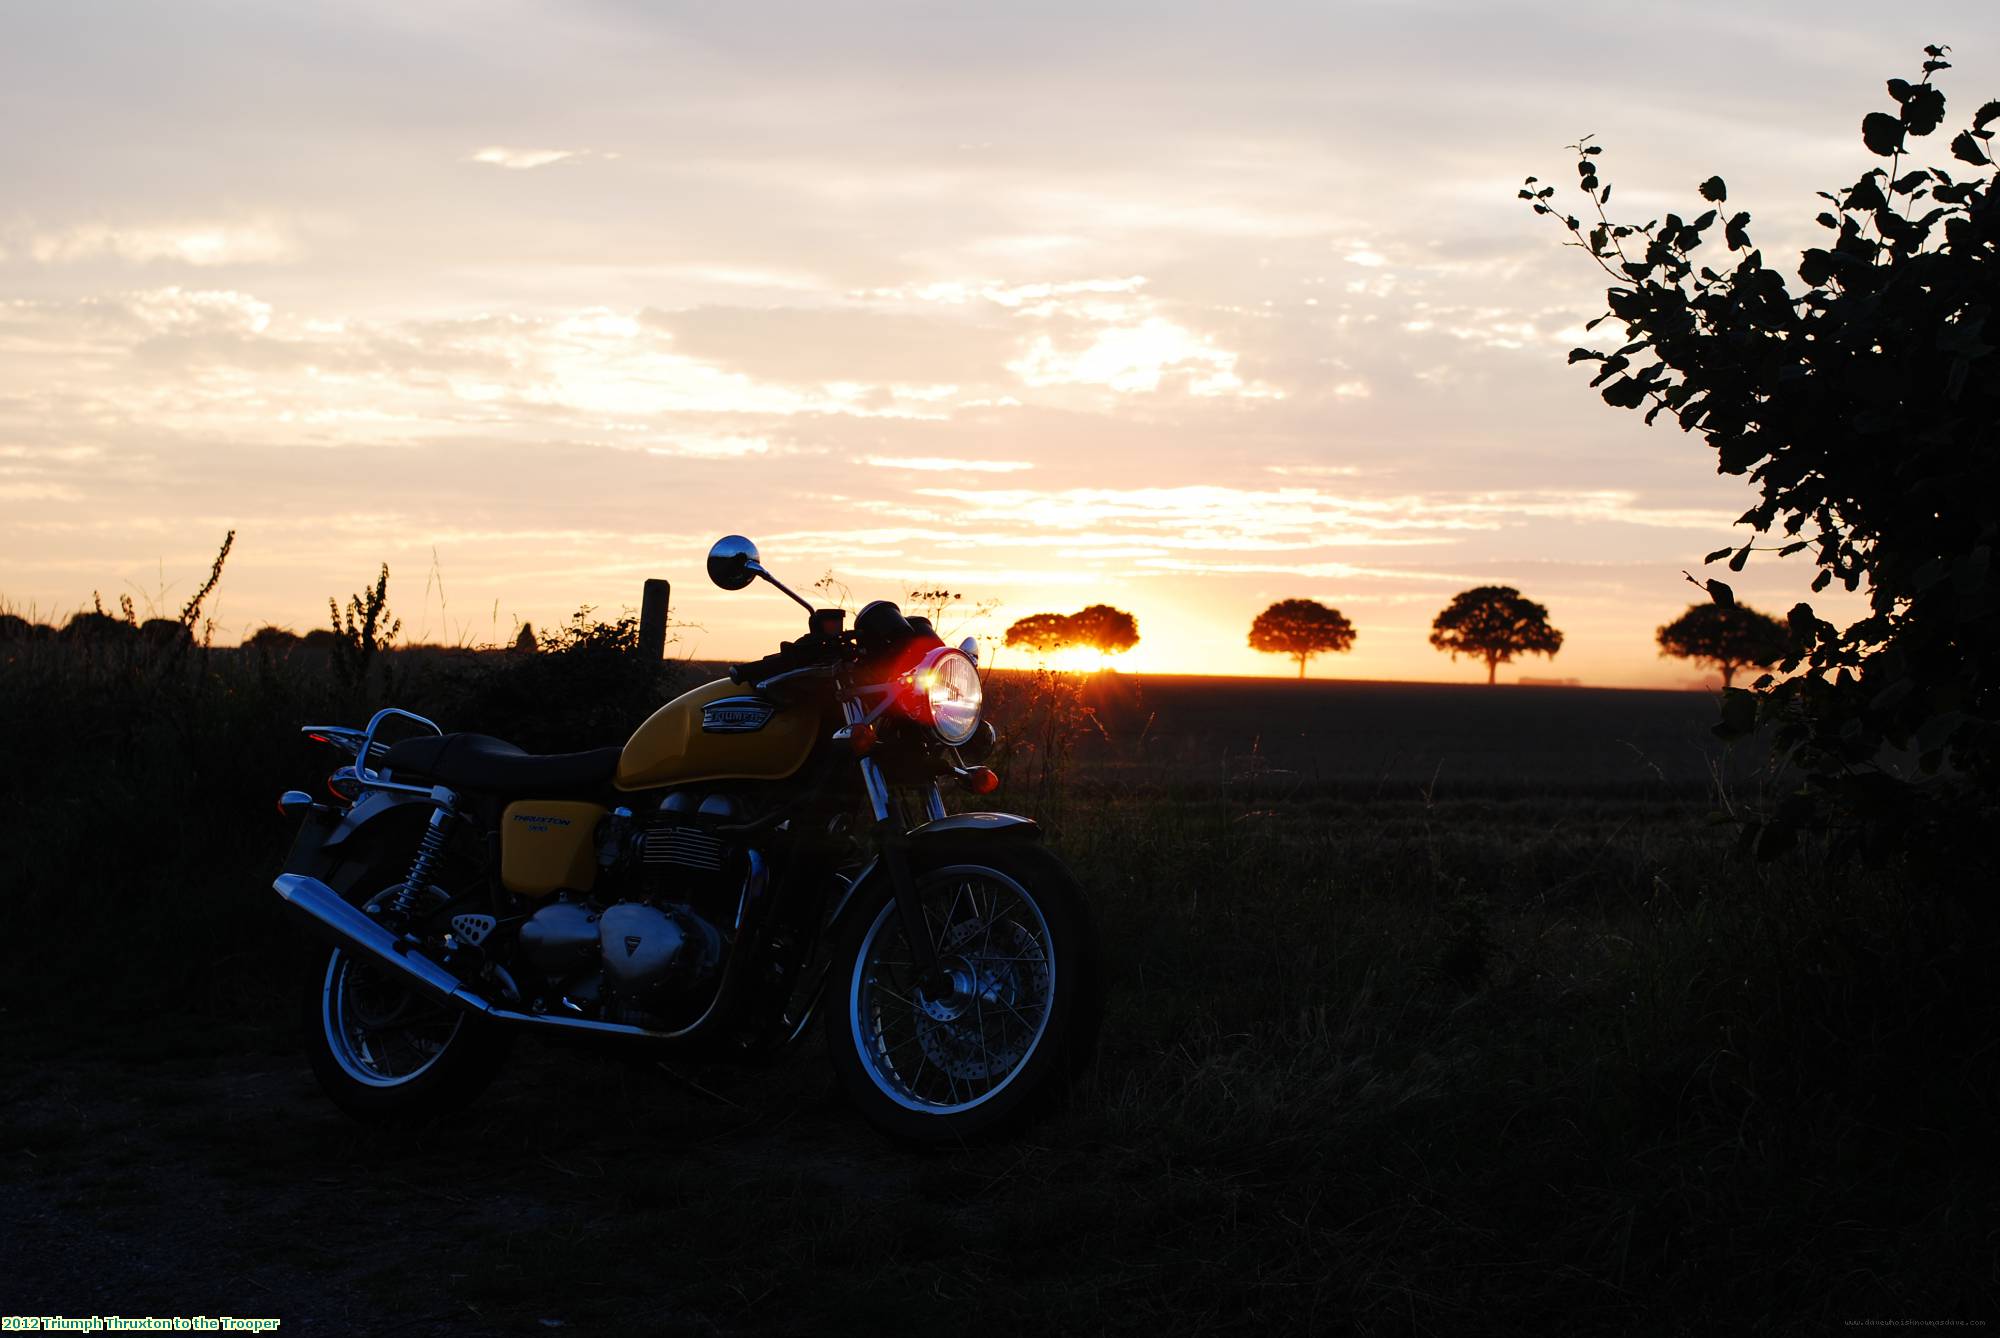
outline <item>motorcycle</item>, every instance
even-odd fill
[[[708,1058],[767,1059],[796,1044],[822,1012],[827,1051],[841,1091],[869,1122],[892,1136],[931,1143],[971,1138],[1013,1126],[1049,1105],[1092,1057],[1100,1012],[1098,950],[1087,898],[1029,818],[1000,812],[948,812],[941,781],[981,796],[997,788],[974,640],[947,647],[928,621],[876,600],[854,616],[814,607],[769,573],[749,540],[729,535],[708,553],[707,575],[726,591],[765,580],[808,610],[806,635],[662,705],[619,747],[543,756],[390,707],[361,727],[305,726],[304,733],[346,758],[327,780],[331,804],[291,790],[279,808],[303,820],[275,892],[327,943],[311,955],[301,993],[309,1061],[333,1103],[361,1120],[426,1121],[465,1106],[490,1082],[518,1033],[573,1034]]]

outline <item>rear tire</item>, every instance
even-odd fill
[[[338,946],[310,953],[300,994],[307,1058],[322,1089],[346,1114],[368,1123],[419,1124],[454,1114],[470,1104],[491,1081],[504,1060],[511,1039],[501,1026],[428,1000]]]
[[[1046,1112],[1093,1059],[1102,1007],[1096,930],[1081,889],[1062,861],[1035,844],[1010,843],[913,856],[913,876],[937,950],[941,973],[928,987],[916,977],[898,908],[886,878],[876,879],[873,895],[851,909],[837,946],[826,1001],[825,1026],[833,1070],[843,1095],[872,1125],[895,1138],[927,1143],[965,1142],[1009,1131]]]

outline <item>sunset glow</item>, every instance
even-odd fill
[[[1909,16],[1843,3],[1799,29],[1740,6],[1698,4],[1657,41],[1553,5],[896,8],[865,22],[830,8],[565,6],[376,5],[258,10],[200,4],[18,7],[7,18],[0,93],[18,130],[0,149],[0,602],[55,622],[102,594],[174,611],[232,526],[240,535],[214,609],[225,644],[268,622],[306,631],[386,561],[409,638],[504,643],[586,606],[635,607],[644,577],[672,580],[678,654],[749,658],[799,630],[796,607],[763,589],[724,596],[700,575],[709,542],[739,532],[797,589],[830,575],[861,601],[942,585],[993,612],[958,631],[993,639],[1020,615],[1107,602],[1138,617],[1140,644],[1108,662],[1127,671],[1294,675],[1294,664],[1247,648],[1250,619],[1288,596],[1334,605],[1359,629],[1353,652],[1314,660],[1311,676],[1484,680],[1425,643],[1431,617],[1461,588],[1507,583],[1549,607],[1563,651],[1501,672],[1614,685],[1684,686],[1702,675],[1658,656],[1653,633],[1697,596],[1681,575],[1734,538],[1749,485],[1717,476],[1700,439],[1604,407],[1563,357],[1602,308],[1602,278],[1513,198],[1524,174],[1556,174],[1579,133],[1610,144],[1627,210],[1667,212],[1721,172],[1781,269],[1813,233],[1814,194],[1862,167],[1846,124],[1920,43],[1956,33],[1964,88],[2000,86],[1985,9],[1955,2]],[[1778,613],[1805,596],[1812,566],[1760,558],[1735,582],[1742,598]],[[1049,663],[1094,670],[1095,652],[1065,652]]]

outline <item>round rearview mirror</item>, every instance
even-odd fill
[[[730,535],[718,540],[712,547],[707,558],[707,572],[714,585],[726,590],[739,590],[750,584],[759,572],[760,566],[757,547],[748,539],[738,535]]]

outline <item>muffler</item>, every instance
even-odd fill
[[[323,881],[302,875],[290,874],[278,876],[273,885],[279,896],[347,950],[397,974],[427,996],[470,1012],[493,1015],[495,1006],[470,991],[458,977],[423,954],[415,943],[396,935],[341,898]]]
[[[694,1025],[676,1032],[661,1032],[645,1027],[540,1013],[528,1013],[496,1005],[472,992],[461,979],[422,953],[416,942],[396,935],[341,898],[323,881],[302,875],[288,874],[279,876],[272,885],[280,897],[308,920],[310,926],[333,940],[345,950],[393,972],[426,995],[451,1006],[501,1022],[579,1032],[672,1040],[689,1034],[708,1018],[708,1012]]]

